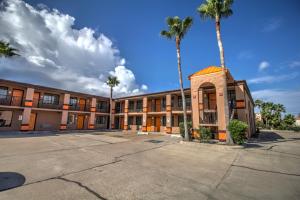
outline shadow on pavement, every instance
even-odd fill
[[[2,191],[14,188],[21,186],[25,183],[26,178],[21,174],[14,172],[0,172],[0,191]]]

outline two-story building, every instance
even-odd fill
[[[183,121],[182,99],[180,90],[174,90],[148,94],[117,98],[113,99],[112,106],[110,107],[108,98],[64,90],[6,80],[0,80],[0,131],[59,130],[92,129],[107,129],[110,124],[113,129],[128,131],[179,133],[179,123]],[[222,140],[226,139],[227,126],[230,119],[238,119],[248,124],[247,138],[255,132],[255,126],[254,103],[246,81],[235,81],[228,70],[219,67],[211,66],[192,74],[189,78],[191,87],[184,89],[187,111],[187,115],[188,121],[192,121],[194,131],[200,126],[209,127],[214,133],[215,138]],[[109,120],[109,112],[111,108],[112,114]]]

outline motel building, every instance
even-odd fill
[[[180,90],[176,90],[118,98],[114,98],[111,109],[109,103],[109,98],[52,88],[7,80],[0,79],[0,131],[23,131],[25,135],[27,131],[45,131],[101,129],[108,129],[110,122],[113,129],[118,130],[137,132],[162,132],[170,134],[179,134],[179,123],[183,121],[182,100]],[[190,84],[190,88],[184,89],[186,99],[187,115],[188,121],[192,121],[193,126],[193,130],[198,129],[199,126],[210,127],[214,134],[215,139],[226,140],[226,128],[229,122],[231,116],[248,124],[247,137],[255,133],[255,124],[254,103],[246,81],[236,81],[231,75],[228,69],[224,69],[214,66],[209,66],[189,76]],[[113,112],[110,120],[109,109]],[[196,131],[192,133],[197,136]]]

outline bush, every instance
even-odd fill
[[[294,126],[290,129],[296,132],[300,132],[300,126]]]
[[[179,124],[180,132],[181,136],[184,138],[185,137],[184,126],[184,122],[180,122]],[[193,122],[189,121],[187,123],[188,132],[191,139],[192,131],[192,123]]]
[[[200,141],[204,142],[208,142],[212,137],[212,133],[210,128],[202,127],[200,126],[198,130],[197,130],[198,132]]]
[[[229,124],[228,128],[231,134],[232,138],[234,142],[235,143],[241,145],[239,144],[243,144],[246,138],[245,131],[247,130],[248,126],[247,124],[241,121],[237,120],[231,120],[229,123]]]

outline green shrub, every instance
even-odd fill
[[[181,136],[184,138],[185,137],[184,126],[184,122],[180,122],[179,124],[180,132]],[[193,122],[189,121],[188,120],[187,124],[188,131],[190,138],[192,134],[192,123]]]
[[[200,141],[204,142],[208,142],[212,137],[212,133],[210,128],[202,127],[200,126],[198,130],[197,130],[198,132]]]
[[[300,126],[294,126],[290,129],[296,132],[300,132]]]
[[[228,128],[231,134],[232,138],[234,142],[235,143],[241,145],[239,144],[243,144],[246,138],[246,137],[245,133],[248,127],[249,126],[245,123],[241,121],[237,120],[231,120],[229,124]]]

